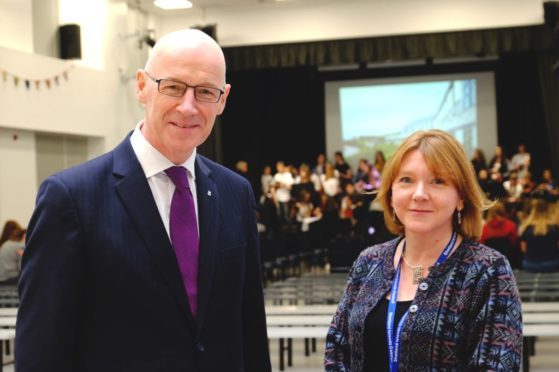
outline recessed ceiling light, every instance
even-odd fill
[[[154,5],[158,7],[166,10],[181,9],[191,8],[193,6],[191,2],[186,0],[155,0]]]

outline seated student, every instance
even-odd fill
[[[482,169],[478,175],[478,182],[482,190],[488,199],[492,200],[499,199],[505,197],[507,193],[502,184],[502,180],[497,173],[493,174],[489,177],[487,170]]]
[[[507,194],[506,197],[506,201],[510,203],[516,203],[521,199],[523,191],[523,185],[519,180],[517,172],[511,172],[508,180],[503,182],[503,186]]]
[[[487,219],[483,227],[480,242],[498,251],[507,257],[512,268],[517,268],[520,264],[519,252],[517,248],[516,250],[518,237],[518,227],[512,220],[508,218],[505,206],[500,202],[496,202],[488,211]]]
[[[559,198],[559,188],[554,178],[550,169],[544,169],[542,176],[542,181],[536,188],[532,193],[532,196],[537,197],[543,198],[550,202],[556,202]]]
[[[522,265],[525,270],[540,272],[548,272],[559,271],[559,225],[552,219],[549,202],[544,199],[535,199],[533,203],[531,212],[520,228],[521,250],[526,254]]]
[[[11,236],[16,232],[22,230],[22,228],[18,222],[14,220],[8,220],[4,225],[2,232],[0,235],[0,248],[6,241],[10,240]]]
[[[26,229],[18,229],[13,232],[10,238],[0,246],[0,283],[7,284],[17,284],[21,270],[21,259],[25,243],[25,239]]]

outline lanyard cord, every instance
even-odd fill
[[[399,368],[400,352],[400,338],[402,329],[409,312],[409,310],[404,314],[398,324],[395,333],[394,330],[394,321],[396,313],[396,309],[401,271],[402,259],[400,258],[395,274],[394,280],[391,287],[386,325],[390,372],[398,372]],[[435,264],[437,266],[445,262],[452,251],[457,239],[457,235],[454,231],[451,237],[445,248],[441,253]]]

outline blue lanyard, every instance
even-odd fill
[[[399,284],[401,272],[401,263],[402,259],[400,258],[396,271],[393,283],[392,283],[388,309],[386,326],[387,336],[387,340],[389,359],[390,372],[398,372],[399,368],[400,350],[400,337],[402,329],[409,312],[409,310],[404,314],[399,322],[395,333],[394,330],[394,320],[395,318]],[[437,260],[435,264],[437,266],[445,262],[454,247],[457,237],[456,232],[453,232],[450,240]]]

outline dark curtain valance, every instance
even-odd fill
[[[224,48],[228,66],[232,70],[279,67],[312,66],[321,66],[388,61],[386,60],[399,61],[429,58],[447,58],[480,55],[495,55],[505,52],[518,52],[550,49],[552,43],[550,29],[544,25],[532,26],[439,33],[393,36],[356,39],[286,44],[234,47]]]

